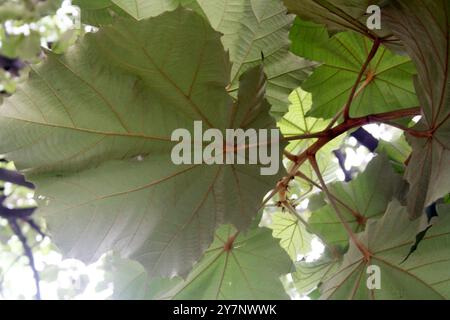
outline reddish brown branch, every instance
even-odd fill
[[[281,193],[282,198],[284,199],[287,187],[291,179],[296,176],[299,169],[308,158],[315,155],[325,145],[339,136],[352,129],[357,128],[372,123],[386,123],[390,121],[406,117],[413,117],[421,114],[421,107],[415,107],[411,108],[376,114],[369,115],[364,117],[354,118],[347,119],[342,123],[332,128],[328,128],[321,132],[313,135],[318,138],[317,141],[298,155],[293,155],[288,152],[289,158],[292,162],[292,165],[288,171],[288,175],[286,176],[278,182],[276,188],[272,190],[270,194],[265,198],[261,206],[261,209],[274,196]],[[298,138],[302,138],[300,135]]]
[[[236,239],[239,234],[239,232],[236,232],[236,233],[232,235],[229,237],[224,245],[224,251],[227,252],[231,251],[233,248],[234,243]]]
[[[286,191],[290,181],[294,177],[299,174],[299,169],[308,159],[320,181],[320,188],[326,193],[329,200],[345,228],[349,236],[362,253],[366,259],[370,260],[370,253],[358,240],[340,212],[337,202],[341,203],[335,196],[330,193],[320,172],[315,156],[320,149],[332,140],[350,130],[371,123],[383,123],[402,118],[420,115],[421,111],[420,107],[405,109],[382,113],[369,115],[364,117],[344,119],[344,122],[332,128],[326,128],[325,130],[314,135],[318,140],[298,155],[293,155],[288,153],[290,159],[293,163],[289,170],[288,175],[278,182],[277,186],[265,200],[264,203],[267,203],[271,197],[278,193],[282,203],[286,198]],[[361,214],[353,215],[362,222]],[[353,210],[349,210],[354,214]]]
[[[298,169],[309,157],[314,155],[325,145],[337,137],[350,130],[371,123],[383,123],[387,121],[393,120],[406,117],[420,115],[421,109],[418,107],[413,108],[398,110],[390,112],[370,115],[364,117],[347,119],[347,120],[333,128],[327,130],[323,132],[323,136],[320,138],[313,144],[299,155],[297,156],[297,160],[290,172],[291,175],[295,175]]]
[[[357,247],[364,256],[366,261],[369,261],[371,254],[369,250],[360,242],[344,217],[341,212],[334,198],[331,194],[323,178],[316,160],[315,156],[309,156],[308,159],[311,165],[319,180],[323,190],[327,196],[335,211],[337,216],[344,227],[349,237]]]
[[[293,141],[310,139],[319,138],[324,136],[327,134],[324,132],[318,132],[316,133],[310,133],[298,135],[296,135],[285,137],[282,139],[285,141]]]

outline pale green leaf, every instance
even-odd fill
[[[317,133],[325,129],[328,125],[328,121],[307,116],[311,108],[312,98],[311,94],[299,88],[293,91],[289,97],[291,104],[288,112],[278,122],[278,126],[285,137],[291,137],[308,134]],[[336,172],[339,168],[337,161],[333,161],[334,157],[332,151],[339,148],[343,140],[343,137],[338,137],[329,143],[320,150],[316,156],[322,174],[326,183],[333,182],[336,178]],[[318,140],[316,139],[298,139],[290,142],[286,149],[289,153],[298,154],[305,150]],[[300,171],[310,179],[317,183],[320,182],[308,161],[301,166]],[[303,192],[312,190],[314,186],[302,179],[296,179],[299,186]],[[286,160],[287,167],[292,164],[290,161]]]
[[[322,299],[357,299],[374,300],[397,299],[450,299],[449,281],[450,255],[450,214],[448,205],[439,208],[440,215],[439,219],[427,233],[417,249],[406,261],[402,262],[406,257],[415,241],[416,234],[421,230],[422,222],[418,219],[410,222],[407,210],[394,200],[389,206],[386,213],[381,220],[370,220],[365,232],[358,236],[360,242],[368,248],[371,254],[370,261],[365,260],[358,248],[352,243],[348,252],[344,257],[344,261],[338,270],[320,287],[322,294]],[[368,274],[366,269],[371,265],[378,266],[380,270],[381,289],[369,289],[367,285]]]
[[[121,259],[118,257],[113,257],[112,267],[111,274],[112,272],[113,292],[112,298],[118,300],[143,300],[147,296],[149,283],[150,279],[148,277],[144,267],[135,261],[126,259]]]
[[[393,161],[393,165],[396,167],[397,171],[403,173],[404,169],[404,165],[407,161],[408,158],[411,154],[412,150],[410,146],[407,142],[404,133],[396,137],[389,141],[379,140],[378,146],[376,150],[377,153],[383,153],[387,155],[389,159]]]
[[[292,275],[295,287],[297,291],[301,296],[305,296],[315,289],[322,283],[331,275],[335,273],[339,266],[339,257],[333,257],[332,254],[327,251],[317,260],[312,262],[301,261],[296,264],[296,271]]]
[[[233,92],[237,90],[239,76],[248,69],[263,62],[268,79],[267,97],[272,106],[271,112],[278,117],[283,115],[287,110],[288,103],[287,98],[291,91],[299,86],[301,82],[307,78],[313,64],[289,52],[290,43],[288,37],[294,16],[286,14],[286,9],[279,0],[218,0],[214,1],[206,0],[197,0],[214,28],[224,34],[223,39],[224,46],[230,53],[230,58],[233,63],[229,90]]]
[[[279,278],[290,271],[292,264],[288,256],[271,235],[271,231],[265,228],[253,228],[246,234],[241,234],[235,239],[231,250],[227,250],[227,243],[235,233],[234,227],[223,226],[217,232],[215,240],[202,259],[196,266],[185,281],[178,278],[170,280],[156,280],[150,284],[151,291],[150,298],[155,299],[193,299],[197,300],[212,299],[227,299],[240,300],[245,299],[252,300],[267,299],[276,300],[288,298]]]
[[[342,202],[337,203],[340,211],[349,227],[356,233],[364,230],[367,219],[381,217],[384,213],[389,203],[392,199],[401,190],[402,184],[402,177],[394,172],[386,156],[380,155],[373,160],[369,164],[365,171],[348,183],[342,182],[331,184],[329,187],[330,193]],[[346,249],[348,243],[348,234],[336,213],[332,205],[329,204],[312,213],[308,222],[312,231],[320,235],[328,245],[339,246]]]
[[[307,255],[311,250],[311,244],[313,237],[306,229],[306,227],[293,215],[287,212],[276,212],[270,215],[272,222],[268,227],[273,230],[272,234],[274,238],[280,239],[280,244],[286,251],[294,262],[298,261],[299,257]]]
[[[371,41],[358,34],[349,32],[341,33],[335,35],[326,41],[326,27],[303,22],[298,20],[293,31],[295,35],[293,51],[298,55],[323,63],[302,85],[303,89],[313,94],[313,105],[309,115],[324,118],[332,118],[345,106],[362,66],[367,58],[372,45]],[[405,108],[410,108],[418,105],[413,83],[413,76],[415,72],[414,66],[408,57],[396,55],[385,48],[381,47],[368,67],[359,85],[365,86],[362,92],[355,97],[350,110],[350,115],[356,117],[374,113],[378,113]],[[312,46],[309,44],[312,39]]]

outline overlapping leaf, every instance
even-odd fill
[[[286,253],[281,249],[277,240],[273,239],[269,230],[259,229],[253,229],[247,235],[237,237],[231,250],[224,250],[225,243],[234,233],[233,228],[224,227],[217,233],[215,242],[199,264],[194,269],[186,281],[172,280],[171,290],[160,291],[152,293],[152,299],[271,299],[275,300],[288,298],[279,278],[290,270],[291,262]]]
[[[296,56],[289,52],[290,43],[288,37],[289,32],[294,16],[286,14],[286,9],[280,1],[274,0],[220,0],[216,1],[198,0],[198,1],[213,27],[220,32],[224,34],[223,39],[224,46],[230,53],[230,58],[233,63],[230,90],[236,92],[238,85],[237,80],[242,73],[264,60],[263,62],[268,79],[267,97],[272,106],[272,113],[281,117],[287,110],[288,103],[287,96],[309,75],[312,64]]]
[[[88,0],[74,0],[73,4],[79,6],[82,10],[81,19],[83,23],[96,26],[107,25],[113,23],[113,16],[118,15],[126,17],[131,17],[137,20],[141,20],[157,16],[167,11],[173,11],[180,5],[194,10],[201,15],[202,11],[196,0],[111,0],[100,0],[96,1]]]
[[[379,5],[384,13],[384,1],[377,0],[316,0],[283,0],[286,6],[290,12],[294,13],[303,19],[312,21],[316,23],[327,25],[332,32],[338,31],[349,30],[354,31],[371,38],[376,37],[381,37],[389,40],[389,45],[398,50],[401,46],[397,38],[393,37],[392,33],[381,20],[381,30],[370,30],[367,25],[368,16],[367,12],[370,5]]]
[[[70,256],[89,261],[112,249],[141,262],[152,275],[172,276],[178,274],[185,275],[211,243],[216,227],[225,222],[233,224],[242,230],[250,225],[265,194],[277,181],[277,176],[261,176],[257,165],[174,165],[169,155],[173,146],[170,136],[174,128],[192,129],[194,120],[202,121],[204,129],[211,127],[222,129],[240,127],[245,119],[246,127],[263,128],[274,126],[274,122],[268,114],[269,106],[264,99],[265,77],[260,66],[241,76],[242,91],[234,108],[225,88],[229,81],[229,64],[218,33],[212,29],[203,18],[191,11],[179,9],[141,22],[119,19],[112,25],[87,36],[64,56],[49,54],[45,62],[33,69],[30,80],[19,88],[16,94],[5,102],[0,110],[0,150],[21,169],[27,171],[29,179],[38,186],[37,194],[45,198],[40,212],[46,216],[55,241]]]
[[[110,24],[113,22],[112,16],[112,12],[117,11],[118,7],[114,6],[111,0],[100,0],[96,1],[88,0],[72,0],[73,5],[78,6],[81,10],[81,22],[94,26],[98,26]]]
[[[296,264],[296,272],[292,273],[292,276],[294,283],[295,288],[299,294],[303,296],[308,294],[315,289],[329,277],[335,273],[339,266],[340,261],[339,257],[335,257],[327,250],[318,260],[311,262],[301,261]]]
[[[391,27],[393,31],[403,42],[409,54],[417,66],[418,74],[416,81],[416,89],[424,116],[415,128],[420,131],[429,132],[429,136],[419,137],[408,135],[408,140],[414,149],[406,172],[406,177],[410,184],[410,192],[408,198],[408,207],[411,217],[419,217],[423,212],[423,208],[450,192],[450,132],[449,75],[450,71],[449,64],[450,55],[449,46],[449,26],[450,6],[447,0],[408,1],[396,0],[386,11],[386,21]]]
[[[394,172],[388,160],[385,156],[379,154],[368,166],[364,172],[360,174],[357,178],[348,183],[341,182],[330,185],[329,190],[339,201],[338,206],[343,217],[350,228],[356,233],[364,230],[367,219],[380,217],[385,211],[389,203],[396,194],[401,190],[402,184],[402,178]],[[337,246],[344,248],[348,246],[348,236],[331,203],[313,212],[309,221],[312,231],[320,235],[328,245]]]
[[[293,215],[287,212],[276,212],[270,215],[272,221],[269,228],[273,230],[272,234],[274,238],[280,239],[280,244],[286,251],[294,262],[298,261],[299,257],[307,255],[312,250],[311,244],[313,237],[306,229],[306,227]]]
[[[420,219],[410,222],[406,208],[401,206],[397,201],[393,201],[389,206],[385,215],[379,221],[373,220],[369,223],[365,232],[359,236],[360,241],[368,248],[371,254],[370,261],[366,261],[359,250],[352,243],[339,270],[320,287],[322,294],[322,299],[364,299],[371,300],[398,299],[450,299],[449,281],[450,255],[450,218],[448,205],[439,208],[440,215],[439,219],[428,232],[417,249],[407,260],[403,262],[415,241],[415,237],[422,225]],[[379,266],[381,285],[380,289],[369,289],[367,285],[368,274],[366,268],[371,265]]]
[[[312,97],[310,93],[306,92],[298,88],[290,94],[289,99],[291,103],[289,110],[278,122],[278,126],[285,137],[291,137],[310,134],[317,133],[327,128],[328,122],[318,118],[308,117],[307,114],[311,109]],[[334,157],[332,153],[333,149],[338,149],[344,138],[336,138],[320,150],[316,156],[322,175],[327,183],[334,181],[336,178],[336,172],[339,168],[337,161],[333,161]],[[300,140],[291,141],[287,147],[286,150],[294,154],[297,154],[305,150],[314,143],[318,139],[298,139]],[[309,163],[305,163],[300,168],[301,172],[307,177],[317,183],[320,183],[313,169]],[[313,187],[310,183],[302,179],[296,179],[302,192],[312,191]],[[287,161],[288,167],[291,162]]]
[[[366,60],[372,46],[372,41],[360,35],[351,32],[339,33],[329,39],[325,27],[296,19],[296,23],[292,31],[293,51],[300,56],[323,63],[302,86],[306,91],[311,92],[313,97],[313,105],[309,114],[314,117],[331,118],[341,111],[347,101],[362,66]],[[358,87],[363,87],[354,100],[351,107],[351,116],[361,116],[417,106],[418,104],[413,84],[414,66],[408,57],[396,55],[382,46],[377,53],[368,67]]]
[[[412,150],[410,146],[407,142],[404,133],[395,137],[390,141],[380,140],[378,146],[376,150],[377,153],[383,153],[387,155],[394,163],[398,172],[404,172],[405,167],[405,163],[410,155]]]
[[[286,9],[279,0],[220,0],[216,1],[202,0],[110,0],[118,7],[127,12],[136,19],[140,20],[155,16],[163,12],[173,10],[180,5],[194,10],[207,18],[214,29],[224,34],[222,41],[226,50],[229,50],[232,63],[231,81],[228,87],[229,92],[237,93],[239,82],[239,77],[247,70],[263,62],[268,79],[267,97],[272,106],[271,113],[278,117],[283,115],[287,110],[288,103],[287,98],[290,92],[306,79],[311,71],[313,64],[289,52],[290,43],[288,37],[289,31],[294,16],[286,14]]]
[[[150,282],[146,277],[144,269],[134,262],[121,263],[115,274],[114,281],[115,288],[114,293],[115,298],[126,299],[222,299],[288,299],[279,277],[290,271],[292,264],[288,256],[280,247],[278,241],[272,238],[270,230],[254,227],[246,235],[240,234],[235,238],[235,229],[229,226],[223,226],[216,233],[215,240],[202,259],[194,268],[185,281],[179,278],[171,279],[156,279]],[[227,243],[230,239],[235,239],[231,248]]]
[[[113,285],[113,293],[112,298],[118,300],[142,300],[146,298],[148,294],[150,280],[144,267],[136,261],[121,258],[117,256],[113,256],[111,259],[111,266],[107,266],[111,268],[111,273]]]

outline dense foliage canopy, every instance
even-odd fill
[[[3,35],[0,51],[9,68],[1,80],[5,98],[0,108],[0,151],[11,174],[15,168],[25,175],[27,181],[0,176],[1,180],[35,189],[38,209],[5,206],[0,215],[8,222],[4,227],[19,237],[32,266],[32,252],[20,227],[25,223],[46,238],[43,229],[65,256],[92,263],[107,253],[114,290],[113,297],[124,299],[286,299],[293,296],[316,299],[450,299],[450,159],[449,46],[450,0],[336,0],[73,0],[81,10],[81,23],[96,27],[90,32],[69,30],[41,49],[43,35],[33,30],[26,35]],[[194,132],[193,121],[201,121],[206,128],[229,129],[280,129],[283,155],[278,175],[260,175],[260,164],[173,164],[171,132],[182,127]],[[60,1],[0,1],[0,21],[20,20],[26,24],[40,19],[59,6]],[[373,160],[350,168],[346,156],[351,148],[363,147]],[[369,124],[382,124],[397,134],[388,141],[377,139],[366,130]],[[374,4],[381,7],[380,28],[368,28],[368,6]],[[311,251],[317,241],[326,248],[319,257],[312,258]],[[12,63],[22,63],[17,71],[11,69]],[[44,218],[39,227],[34,217]]]

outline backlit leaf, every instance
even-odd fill
[[[293,31],[295,35],[293,49],[296,54],[322,63],[302,86],[304,90],[312,93],[313,99],[313,105],[309,114],[314,117],[331,118],[341,111],[346,103],[362,66],[367,58],[372,46],[372,41],[358,34],[349,32],[339,33],[328,39],[326,34],[326,30],[323,26],[297,21]],[[350,115],[355,117],[375,113],[380,113],[397,109],[415,107],[418,103],[413,84],[414,66],[408,57],[396,55],[385,48],[381,47],[368,67],[359,85],[365,88],[355,97],[350,110]],[[307,44],[313,39],[312,48]]]
[[[268,78],[267,91],[267,98],[272,106],[271,112],[278,117],[282,116],[287,110],[288,103],[287,98],[293,89],[297,88],[301,82],[307,78],[314,64],[294,55],[289,50],[290,44],[288,36],[294,17],[286,14],[286,9],[280,1],[274,0],[197,0],[214,28],[224,34],[223,41],[225,48],[229,50],[232,63],[231,82],[229,90],[235,92],[238,87],[238,79],[241,74],[259,63],[263,63]]]
[[[330,252],[325,252],[323,256],[319,259],[315,261],[311,262],[301,261],[296,264],[296,272],[292,273],[295,288],[299,294],[303,296],[308,294],[326,280],[327,278],[335,273],[339,266],[339,257],[333,257]]]
[[[241,76],[241,86],[253,94],[239,94],[240,100],[234,105],[225,88],[229,81],[229,64],[218,33],[210,28],[204,19],[192,11],[178,10],[139,22],[129,19],[117,19],[114,24],[86,37],[62,57],[49,53],[45,62],[33,69],[30,80],[19,87],[17,93],[5,101],[0,110],[0,150],[21,169],[27,172],[27,178],[38,186],[37,193],[43,199],[40,210],[47,218],[54,240],[67,256],[92,261],[108,250],[115,249],[124,256],[140,261],[152,276],[186,275],[212,241],[216,227],[223,223],[231,223],[241,230],[247,229],[256,215],[263,197],[276,183],[278,176],[261,176],[258,165],[174,165],[170,156],[174,143],[169,139],[174,129],[185,128],[192,132],[194,120],[203,121],[203,128],[273,128],[275,123],[268,113],[269,105],[264,99],[265,77],[260,66]]]
[[[216,233],[215,240],[202,259],[194,268],[185,281],[178,278],[170,280],[156,280],[150,284],[150,298],[155,299],[235,299],[239,300],[246,299],[268,299],[279,300],[288,298],[279,277],[289,272],[292,264],[288,256],[279,245],[278,241],[271,236],[271,231],[264,228],[252,228],[246,235],[240,234],[235,239],[230,251],[227,243],[235,233],[234,227],[223,226]]]
[[[278,126],[285,137],[290,138],[301,135],[317,133],[325,129],[328,125],[328,121],[307,116],[311,108],[312,99],[311,94],[299,88],[292,92],[289,98],[291,104],[288,112],[278,122]],[[320,169],[325,181],[328,183],[336,180],[336,171],[339,167],[338,163],[334,159],[332,152],[334,149],[338,149],[343,140],[343,137],[338,137],[322,148],[316,156]],[[312,138],[310,139],[302,139],[291,141],[286,149],[289,153],[297,154],[305,150],[314,143],[317,139]],[[300,171],[307,177],[317,183],[320,182],[310,164],[307,162],[301,166]],[[303,192],[312,190],[313,186],[307,181],[299,178],[296,180]],[[291,162],[285,159],[288,168]]]
[[[280,244],[287,252],[293,261],[297,261],[299,257],[307,255],[311,250],[311,243],[314,236],[308,232],[303,224],[293,215],[287,212],[276,212],[270,215],[272,222],[268,227],[273,230],[272,234],[274,238],[280,239]]]
[[[406,261],[402,263],[415,241],[415,237],[422,225],[420,219],[410,222],[407,209],[394,200],[389,206],[383,219],[370,221],[365,232],[357,237],[368,248],[371,254],[370,261],[366,261],[355,245],[351,244],[349,251],[344,257],[344,261],[340,267],[321,287],[322,299],[362,299],[373,300],[396,299],[450,299],[450,292],[448,284],[449,276],[447,271],[450,267],[450,218],[448,206],[441,207],[439,219],[428,232],[417,249]],[[379,289],[369,289],[367,285],[368,274],[367,267],[373,265],[378,266],[381,285]]]
[[[386,156],[380,155],[368,165],[365,171],[356,178],[348,183],[343,182],[339,182],[329,185],[329,191],[342,202],[337,204],[346,222],[355,233],[363,231],[365,227],[367,219],[372,218],[381,217],[392,199],[400,189],[402,185],[402,178],[394,172]],[[331,204],[312,212],[309,222],[312,231],[318,233],[325,242],[329,245],[338,245],[344,248],[348,245],[348,236],[345,229]]]

